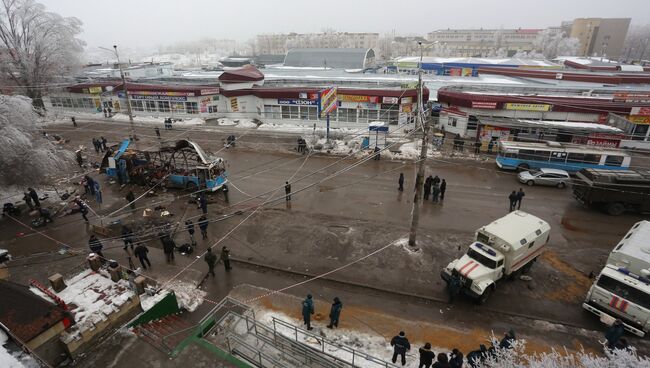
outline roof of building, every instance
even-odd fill
[[[258,69],[251,65],[247,65],[243,67],[236,69],[228,70],[222,73],[218,78],[221,83],[234,83],[251,82],[255,82],[264,80],[264,75]]]
[[[564,131],[580,132],[591,133],[591,132],[606,133],[614,135],[624,133],[621,129],[604,124],[573,121],[530,120],[530,119],[503,118],[498,118],[487,116],[476,116],[483,124],[498,126],[517,127],[527,128],[532,127],[536,128],[538,127],[543,128],[556,129]]]
[[[555,79],[583,82],[611,84],[650,84],[650,73],[636,72],[638,73],[619,73],[615,72],[611,73],[606,71],[596,72],[589,71],[567,70],[556,71],[554,70],[537,70],[514,68],[481,67],[478,71],[479,74],[492,74],[503,75],[522,78]]]
[[[372,49],[360,48],[296,48],[288,51],[284,61],[284,66],[301,67],[323,67],[343,69],[363,69],[365,66],[366,58],[370,57],[374,57],[374,52]]]
[[[561,65],[548,60],[538,59],[504,58],[488,58],[466,57],[431,57],[427,56],[422,58],[423,67],[429,64],[443,66],[462,66],[471,67],[488,66],[511,67],[524,67],[547,68],[560,68]],[[396,62],[398,66],[409,65],[417,65],[421,59],[416,56],[396,58]]]
[[[68,326],[71,321],[66,312],[60,307],[44,299],[30,291],[29,287],[18,284],[8,281],[0,280],[0,322],[6,326],[17,338],[23,342],[28,342],[58,323],[62,321]]]

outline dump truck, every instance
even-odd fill
[[[475,299],[480,304],[485,303],[496,287],[497,281],[510,276],[514,276],[521,272],[527,272],[543,251],[545,246],[548,242],[550,234],[550,225],[544,220],[523,211],[515,211],[477,230],[474,239],[467,252],[460,258],[453,261],[441,271],[441,276],[449,286],[452,281],[461,287],[463,293]]]
[[[641,213],[650,212],[650,170],[612,170],[584,169],[577,172],[571,183],[574,198],[583,205],[601,210],[613,216],[619,215],[625,212],[636,212]]]
[[[610,324],[616,319],[621,319],[626,330],[642,338],[650,329],[650,221],[640,221],[633,226],[615,247],[610,254],[605,265],[588,292],[583,304],[583,308],[599,317],[603,323]]]

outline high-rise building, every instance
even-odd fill
[[[519,52],[528,52],[534,49],[534,44],[538,37],[542,29],[520,29],[455,29],[437,30],[427,34],[427,39],[431,42],[436,43],[442,51],[450,56],[461,56],[465,57],[494,55],[498,53],[505,53],[501,56],[511,56]]]
[[[623,45],[627,35],[631,19],[629,18],[577,18],[572,22],[569,37],[577,38],[580,42],[580,46],[579,50],[580,56],[594,56],[605,57],[612,60],[617,60],[620,58]]]
[[[289,49],[298,48],[356,48],[373,49],[377,47],[379,37],[379,33],[362,33],[340,32],[330,32],[326,33],[313,33],[301,34],[297,33],[281,34],[267,34],[257,35],[256,40],[256,52],[262,54],[285,54]]]

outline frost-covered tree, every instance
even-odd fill
[[[81,21],[76,18],[68,17],[63,17],[55,13],[46,11],[44,6],[32,0],[0,0],[0,79],[17,86],[17,92],[29,96],[36,106],[43,106],[41,96],[43,88],[59,77],[68,73],[71,67],[77,65],[84,43],[76,37],[81,33]]]
[[[633,61],[646,60],[650,59],[650,24],[643,25],[633,25],[628,32],[623,48],[622,57],[627,61]]]
[[[73,154],[69,151],[56,148],[52,142],[44,137],[39,131],[38,115],[34,109],[31,99],[23,96],[14,96],[0,95],[0,174],[0,186],[19,185],[35,185],[45,182],[48,177],[66,170],[73,161]]]
[[[535,52],[529,53],[529,56],[534,57],[541,55],[546,58],[551,59],[560,56],[572,56],[577,54],[579,47],[579,40],[575,38],[569,38],[564,34],[566,33],[551,29],[544,29],[538,36],[534,43]]]

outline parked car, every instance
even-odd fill
[[[535,185],[540,185],[555,186],[559,188],[565,188],[570,181],[570,176],[568,172],[560,169],[542,168],[538,170],[532,170],[520,172],[518,175],[518,180],[522,183],[524,183],[530,186]]]

